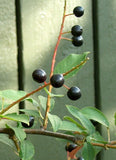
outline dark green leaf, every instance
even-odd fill
[[[82,150],[82,156],[84,159],[85,160],[94,160],[95,156],[95,151],[92,145],[88,142],[87,143],[85,142],[83,147]]]
[[[88,118],[87,118],[80,112],[78,108],[73,106],[68,105],[66,106],[68,110],[72,115],[78,119],[87,130],[88,133],[91,134],[95,132],[95,128],[94,127]]]
[[[20,153],[19,155],[22,160],[31,160],[35,153],[34,147],[32,143],[31,142],[26,140],[27,141],[22,141],[21,143],[20,150],[21,148]]]
[[[107,119],[103,113],[99,110],[94,107],[86,107],[82,109],[81,110],[80,112],[85,115],[88,119],[91,119],[96,121],[106,126],[107,127],[109,127],[109,123]]]
[[[82,54],[71,54],[65,58],[56,65],[54,73],[64,73],[70,70],[74,67],[78,65],[87,58],[87,56],[89,52],[86,52]],[[69,78],[75,75],[80,69],[81,68],[82,68],[83,65],[81,65],[81,66],[75,70],[71,72],[67,75],[66,74],[65,79]]]
[[[54,133],[55,132],[60,128],[60,127],[62,123],[62,121],[57,115],[53,115],[49,113],[48,112],[48,117],[52,125]]]

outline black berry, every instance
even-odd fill
[[[73,9],[73,13],[76,17],[80,17],[84,14],[84,10],[83,7],[79,6],[78,6]]]
[[[73,87],[72,87],[68,90],[67,95],[71,100],[76,100],[80,98],[81,96],[81,92],[79,88],[75,86]]]
[[[77,25],[76,25],[72,27],[71,32],[73,36],[80,36],[82,34],[83,30],[83,28],[81,26]]]
[[[72,44],[75,46],[81,46],[83,43],[83,37],[81,36],[73,36],[72,39]]]
[[[44,70],[40,69],[36,69],[32,74],[33,79],[37,82],[40,83],[44,82],[46,79],[47,78],[46,73]]]
[[[77,160],[84,160],[84,158],[82,157],[78,157]]]
[[[22,126],[25,128],[31,128],[33,126],[34,122],[34,118],[35,117],[31,116],[29,118],[29,125],[23,122],[22,121]]]
[[[75,144],[68,144],[70,145],[66,145],[65,148],[66,151],[70,152],[76,148],[78,146]]]
[[[61,87],[64,83],[64,78],[62,74],[55,74],[51,77],[50,81],[52,86],[56,88],[57,88]]]

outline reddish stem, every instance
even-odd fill
[[[64,9],[63,15],[62,22],[59,34],[57,42],[55,47],[53,56],[52,61],[51,68],[50,77],[53,75],[54,69],[56,58],[58,47],[59,46],[62,34],[64,25],[64,23],[66,15],[65,12],[66,14],[66,0],[65,0]],[[48,118],[47,113],[49,112],[50,106],[50,95],[48,95],[47,103],[45,115],[43,126],[44,129],[48,128],[47,127]],[[50,84],[49,89],[50,94],[52,90],[52,86]]]

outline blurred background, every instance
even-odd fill
[[[81,25],[83,28],[84,45],[80,47],[74,47],[70,41],[62,40],[59,46],[56,61],[56,63],[72,53],[80,54],[86,51],[90,51],[89,57],[90,59],[87,63],[75,77],[66,81],[66,83],[69,87],[76,85],[81,89],[82,94],[82,98],[75,102],[69,100],[66,95],[66,89],[62,88],[62,89],[53,90],[53,93],[65,94],[63,98],[57,98],[55,108],[53,112],[62,118],[64,115],[68,114],[66,109],[65,104],[72,104],[80,108],[87,106],[94,106],[104,112],[110,122],[111,128],[111,140],[116,139],[116,128],[114,124],[114,117],[116,101],[115,95],[116,87],[116,55],[115,51],[116,45],[115,41],[116,33],[116,0],[111,1],[105,0],[100,1],[96,0],[92,1],[84,0],[67,0],[67,14],[72,13],[74,8],[77,6],[82,6],[85,10],[84,16],[79,18],[72,16],[67,17],[65,22],[64,29],[66,32],[71,30],[72,26],[77,25]],[[23,90],[29,92],[37,88],[39,84],[32,80],[32,73],[35,69],[40,68],[44,69],[49,76],[52,57],[57,40],[61,24],[64,5],[64,0],[12,0],[0,0],[0,90],[10,89]],[[46,137],[35,135],[28,137],[35,147],[35,160],[43,160],[47,159],[52,160],[66,160],[65,143],[59,140],[50,137]],[[1,143],[0,144],[0,158],[4,160],[18,160],[17,156],[13,152],[9,147]],[[115,159],[116,151],[110,149],[102,152],[98,159],[106,160]],[[106,128],[101,128],[102,135],[107,139]],[[39,94],[46,94],[42,91],[32,97],[36,99]],[[25,107],[28,108],[34,107],[27,103]],[[15,106],[12,111],[17,111],[19,106]],[[72,38],[71,34],[66,34],[67,38]],[[2,128],[3,124],[0,124]]]

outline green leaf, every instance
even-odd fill
[[[116,112],[114,116],[115,120],[115,126],[116,124]]]
[[[96,121],[102,124],[102,125],[106,125],[104,126],[109,127],[109,123],[107,119],[103,113],[99,110],[94,107],[86,107],[82,109],[81,110],[80,112],[85,115],[88,119],[91,119]]]
[[[44,88],[44,89],[49,96],[50,94],[50,97],[63,97],[64,95],[55,94],[51,93],[46,89],[48,88]]]
[[[13,141],[10,139],[9,140],[9,135],[4,134],[0,133],[0,142],[1,142],[9,146],[14,149],[15,148],[16,148]]]
[[[69,112],[80,121],[82,125],[86,128],[88,133],[91,134],[95,132],[95,128],[94,127],[88,118],[87,118],[80,112],[78,108],[73,106],[68,105],[66,106]]]
[[[82,156],[84,159],[85,160],[94,160],[95,156],[95,151],[92,145],[88,142],[87,143],[85,142],[83,147],[82,150]]]
[[[22,160],[31,160],[35,153],[34,147],[32,143],[30,141],[24,140],[26,141],[22,141],[21,143],[20,150],[21,148],[19,155]]]
[[[23,112],[28,115],[30,116],[39,117],[40,117],[39,112],[37,110],[33,110],[23,109],[19,109],[19,111]]]
[[[100,134],[99,132],[96,132],[86,138],[87,142],[94,143],[101,143],[106,144],[109,142],[104,141],[104,139]],[[94,146],[93,146],[95,151],[95,155],[97,155],[103,148],[102,147]]]
[[[11,120],[21,122],[25,122],[23,123],[29,124],[29,116],[22,114],[12,113],[11,113],[4,115],[0,115],[1,118],[3,118]]]
[[[54,73],[64,73],[70,70],[74,67],[78,65],[87,58],[87,56],[89,52],[86,52],[82,54],[71,54],[65,58],[56,65]],[[65,79],[69,78],[73,76],[81,69],[83,65],[80,66],[80,67],[71,72],[67,75],[66,74]]]
[[[48,117],[52,125],[54,133],[55,132],[60,128],[60,127],[62,123],[62,121],[57,115],[53,115],[49,113],[48,112]]]
[[[76,124],[78,128],[79,127],[81,129],[85,130],[85,128],[80,124],[72,118],[68,116],[64,116],[64,119],[69,120],[71,122]]]
[[[25,99],[34,105],[34,106],[38,106],[39,105],[37,101],[32,98],[27,98]]]
[[[4,91],[0,91],[0,97],[7,99],[14,100],[15,101],[26,95],[26,92],[22,91],[8,90],[2,90]]]
[[[11,125],[7,125],[7,127],[11,128],[15,133],[16,136],[20,142],[22,141],[26,138],[26,134],[23,130],[22,128],[12,127]]]
[[[47,98],[43,96],[38,96],[39,102],[39,103],[41,107],[44,111],[46,110]],[[52,97],[51,100],[50,112],[53,110],[55,103],[54,99]]]
[[[78,126],[74,123],[66,121],[62,121],[62,125],[61,123],[59,130],[72,131],[77,131],[81,133],[84,131],[81,129],[82,128],[76,127]]]

